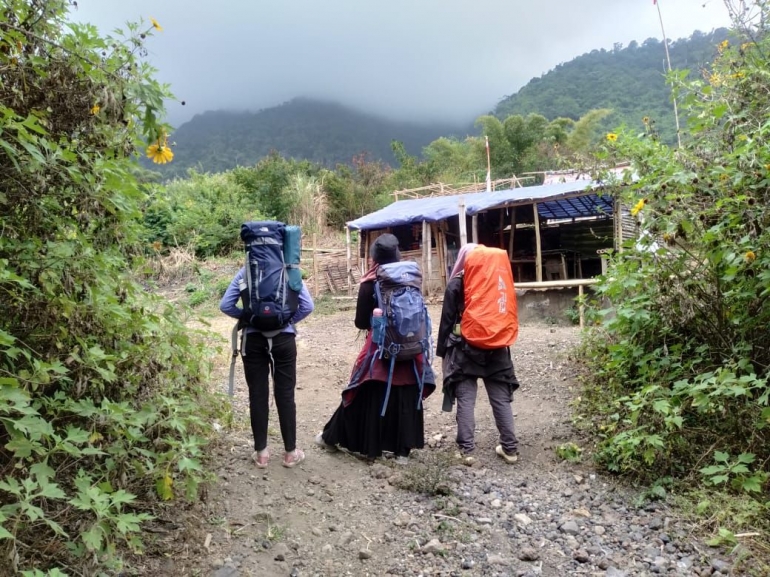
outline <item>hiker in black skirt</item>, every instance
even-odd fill
[[[424,374],[422,397],[427,398],[435,388],[435,378],[431,367],[425,364],[423,355],[418,356],[416,365],[411,361],[397,361],[394,368],[391,391],[388,400],[385,415],[381,417],[381,410],[385,399],[390,361],[376,357],[377,347],[372,341],[371,320],[377,301],[375,294],[375,282],[378,265],[401,261],[397,238],[391,234],[382,234],[371,246],[372,265],[367,273],[361,278],[356,308],[355,327],[367,331],[364,345],[355,362],[349,383],[342,393],[342,402],[325,427],[315,438],[316,444],[327,450],[334,451],[338,446],[371,459],[382,456],[383,452],[393,452],[398,464],[406,464],[411,450],[424,448],[424,428],[423,411],[418,399],[420,393],[417,374]]]

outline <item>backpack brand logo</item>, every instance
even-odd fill
[[[503,277],[499,274],[498,281],[498,291],[500,291],[500,296],[498,300],[498,309],[500,314],[505,314],[507,310],[507,300],[506,285]]]

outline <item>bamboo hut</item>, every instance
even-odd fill
[[[471,241],[507,250],[516,282],[543,282],[573,279],[589,279],[603,272],[603,253],[620,248],[622,241],[635,235],[635,222],[613,197],[604,191],[602,183],[587,179],[536,186],[509,188],[487,192],[473,192],[399,200],[384,208],[347,223],[348,245],[348,270],[354,270],[353,258],[361,259],[356,263],[359,270],[365,270],[371,243],[380,234],[388,232],[398,237],[403,258],[418,261],[424,272],[424,289],[426,293],[443,291],[460,246]],[[357,251],[350,243],[350,231],[358,231]],[[351,273],[347,276],[352,289],[353,279]]]

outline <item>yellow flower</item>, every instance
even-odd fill
[[[740,49],[744,51],[750,48],[750,47],[754,44],[750,42],[746,42],[741,45]]]
[[[158,21],[151,17],[150,16],[150,21],[152,25],[158,32],[162,32],[164,30],[163,29],[159,23],[158,22]]]
[[[642,121],[645,125],[649,124],[650,120],[649,117],[645,116],[646,117],[643,117]]]
[[[617,141],[618,137],[618,135],[614,133],[609,133],[606,135],[606,139],[611,142],[613,142]]]
[[[745,74],[743,71],[739,71],[732,75],[733,78],[738,79],[742,78],[746,75]]]
[[[162,247],[162,243],[159,241],[154,241],[151,246],[153,250],[158,251],[160,251]]]
[[[174,155],[172,151],[165,140],[162,144],[160,138],[157,143],[149,146],[146,152],[148,158],[150,158],[155,164],[165,164],[172,161]]]
[[[631,216],[636,216],[643,208],[646,203],[646,199],[640,199],[634,206],[630,211]]]
[[[747,263],[751,263],[755,261],[756,257],[755,253],[750,250],[745,253],[744,258]]]
[[[717,48],[720,55],[723,51],[729,47],[729,40],[725,40],[719,44]]]
[[[100,106],[98,104],[94,104],[90,110],[90,114],[92,115],[96,115],[98,114],[100,110]]]
[[[729,178],[729,176],[725,173],[724,173],[719,176],[720,180],[724,182],[728,180]]]
[[[719,86],[721,85],[723,81],[722,76],[718,73],[714,72],[716,73],[712,73],[708,78],[708,81],[714,86]]]

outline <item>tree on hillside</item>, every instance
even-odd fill
[[[548,118],[566,117],[576,120],[593,109],[612,109],[613,113],[605,117],[601,125],[603,131],[607,132],[622,124],[642,130],[642,118],[647,117],[656,121],[660,137],[667,142],[676,142],[671,90],[665,80],[666,68],[663,42],[650,37],[641,44],[632,41],[626,48],[617,47],[611,51],[595,50],[560,65],[538,78],[534,78],[515,94],[503,99],[494,110],[494,115],[502,120],[512,115],[540,114]],[[723,28],[709,33],[695,32],[688,38],[671,42],[669,48],[673,68],[690,71],[690,77],[698,77],[716,55],[716,45],[728,37],[728,30]]]
[[[292,178],[297,174],[302,174],[306,176],[316,176],[320,173],[321,167],[308,161],[299,161],[285,158],[274,150],[267,156],[253,166],[236,168],[233,172],[236,183],[244,188],[246,194],[252,197],[255,205],[260,207],[262,213],[268,217],[281,221],[288,221],[293,207],[293,197],[289,190]]]
[[[486,170],[486,166],[483,156],[483,145],[478,138],[469,137],[462,141],[455,138],[442,137],[432,142],[422,150],[425,161],[431,163],[439,181],[447,183],[458,182],[468,182],[473,181],[474,177],[483,179]],[[481,159],[485,163],[480,164]]]
[[[362,152],[353,158],[350,166],[346,164],[339,164],[334,171],[325,171],[321,184],[328,201],[328,225],[337,228],[342,228],[347,222],[383,207],[393,198],[388,194],[397,188],[393,183],[393,171],[384,163],[373,160]]]
[[[584,154],[589,152],[591,145],[595,142],[599,124],[607,116],[613,112],[609,109],[597,109],[588,112],[572,125],[571,130],[566,134],[566,138],[564,143],[571,154]]]
[[[592,110],[575,122],[565,118],[558,118],[551,122],[541,115],[531,114],[525,117],[514,115],[508,117],[502,122],[497,117],[489,115],[480,117],[476,122],[481,128],[483,136],[489,137],[490,149],[490,161],[493,178],[504,178],[528,172],[555,169],[563,162],[568,162],[578,155],[588,153],[591,147],[597,140],[598,127],[601,120],[611,112],[607,110]],[[484,149],[476,147],[479,152],[484,153]],[[485,167],[486,158],[480,159]]]

